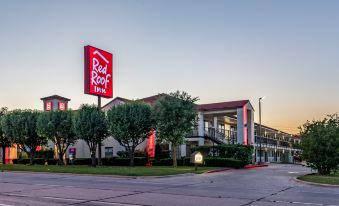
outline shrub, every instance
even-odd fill
[[[170,158],[163,158],[165,159],[155,160],[153,161],[153,165],[156,166],[173,166],[173,160]],[[190,158],[188,157],[182,157],[184,158],[177,159],[177,162],[178,166],[193,166],[192,162],[191,164],[190,162]]]
[[[117,154],[117,156],[121,158],[125,158],[128,157],[128,152],[126,151],[118,151]]]
[[[162,144],[157,143],[155,147],[155,155],[154,159],[160,161],[158,160],[170,158],[170,151],[169,153],[168,148],[164,149],[165,146]]]
[[[246,164],[240,160],[235,159],[231,158],[227,158],[213,157],[206,157],[204,161],[204,166],[219,167],[226,167],[239,168],[243,168]]]
[[[207,157],[204,159],[204,163],[203,166],[216,167],[226,167],[239,168],[243,168],[246,164],[240,160],[237,160],[233,158],[229,158],[211,157]],[[158,166],[172,166],[173,164],[173,160],[170,158],[165,158],[167,159],[155,160],[154,159],[153,165]],[[184,158],[178,159],[178,166],[193,166],[195,165],[190,162],[190,158],[186,157]]]
[[[252,146],[236,144],[234,145],[229,144],[225,145],[207,146],[201,146],[193,148],[192,150],[201,152],[203,154],[205,158],[212,157],[216,157],[232,159],[239,160],[245,165],[251,163],[252,159],[253,148]]]
[[[314,120],[311,122],[306,122],[301,129],[301,145],[303,150],[302,154],[302,158],[306,160],[311,167],[318,170],[318,173],[322,175],[328,175],[332,172],[336,172],[338,168],[339,162],[339,116],[335,115],[331,115],[326,118],[322,120]]]
[[[36,151],[35,156],[37,158],[49,159],[53,159],[54,157],[54,151],[52,150],[42,150],[40,151]]]
[[[47,160],[48,165],[53,165],[57,164],[57,160],[53,159],[37,158],[35,158],[33,162],[33,164],[40,165],[44,165]],[[30,163],[30,159],[24,158],[26,159],[17,159],[13,160],[13,164],[28,164]]]

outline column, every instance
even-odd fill
[[[186,157],[187,156],[186,151],[186,144],[184,144],[180,146],[180,151],[181,157]]]
[[[198,132],[199,140],[198,145],[200,146],[204,145],[204,138],[205,134],[204,123],[204,119],[203,114],[202,112],[198,112]]]
[[[213,119],[214,120],[213,124],[214,122],[213,126],[217,131],[218,128],[217,119],[216,115]]]
[[[237,143],[240,144],[244,144],[245,142],[244,136],[245,138],[247,131],[247,129],[245,125],[245,121],[243,108],[238,108],[237,111]],[[246,132],[245,130],[246,128]],[[246,119],[247,121],[247,118]]]
[[[247,110],[247,121],[248,137],[248,144],[250,145],[254,145],[255,141],[254,128],[254,114],[253,110]]]

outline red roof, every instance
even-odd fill
[[[57,99],[65,101],[70,101],[70,99],[57,95],[54,95],[50,96],[41,98],[41,100],[44,100]]]
[[[250,101],[248,100],[240,100],[238,101],[223,102],[217,103],[203,104],[197,105],[197,109],[199,110],[206,111],[211,111],[225,109],[234,109],[242,107],[248,103]]]

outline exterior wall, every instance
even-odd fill
[[[113,156],[116,157],[118,151],[125,151],[125,148],[118,143],[113,137],[107,137],[102,143],[101,150],[102,148],[102,158],[105,158],[105,147],[113,147]],[[90,152],[87,143],[83,140],[78,140],[75,144],[69,147],[70,148],[76,148],[76,158],[90,158]],[[146,147],[147,140],[146,140],[137,146],[136,150],[141,150],[143,151]],[[98,150],[97,148],[96,157],[98,157]],[[67,150],[66,157],[68,157],[68,152]]]
[[[296,151],[296,150],[291,148],[283,149],[278,149],[268,148],[266,151],[264,146],[263,148],[262,146],[262,158],[261,156],[262,162],[268,162],[287,163],[293,163],[293,156],[292,151]],[[256,157],[256,162],[260,162],[259,149],[258,147],[255,151]],[[267,153],[267,157],[265,159],[265,153]]]
[[[5,152],[6,159],[6,163],[10,163],[11,164],[13,160],[18,158],[17,151],[17,147],[18,146],[14,145],[11,147],[6,147]],[[0,163],[4,163],[2,161],[3,156],[3,152],[1,147],[0,150]]]

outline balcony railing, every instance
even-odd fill
[[[279,140],[274,139],[265,137],[255,136],[255,143],[260,144],[261,141],[261,145],[264,146],[283,147],[288,148],[292,147],[292,144],[290,142]]]
[[[237,142],[237,135],[236,131],[225,130],[221,129],[216,129],[212,127],[205,127],[204,130],[204,137],[209,139],[217,143],[222,144],[236,144]],[[198,129],[196,127],[192,132],[190,136],[193,137],[198,137],[199,135]]]

